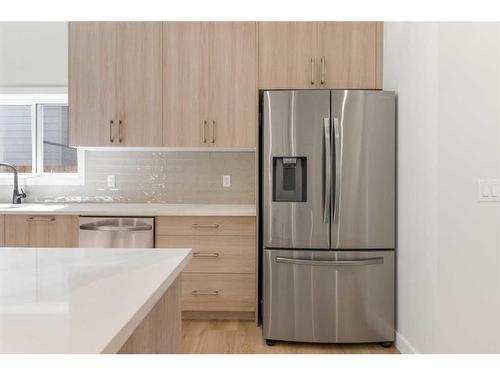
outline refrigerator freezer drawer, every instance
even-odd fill
[[[332,343],[347,343],[395,341],[395,306],[394,302],[395,282],[394,251],[309,251],[271,250],[265,249],[264,253],[263,330],[265,339],[289,341]]]

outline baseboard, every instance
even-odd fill
[[[182,319],[199,319],[230,320],[255,320],[255,312],[241,312],[237,311],[233,312],[219,311],[182,311]]]
[[[408,340],[403,337],[399,332],[396,332],[396,340],[395,344],[396,348],[400,351],[401,354],[418,354],[418,353],[414,347],[410,344]]]

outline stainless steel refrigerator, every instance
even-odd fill
[[[391,343],[395,337],[395,96],[394,92],[363,90],[277,90],[262,92],[261,104],[262,158],[261,199],[262,221],[262,306],[263,334],[269,345],[275,340],[332,343],[378,342]]]

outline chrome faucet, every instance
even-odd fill
[[[15,204],[21,204],[21,199],[26,198],[26,194],[22,188],[21,189],[19,193],[18,182],[18,172],[15,166],[12,165],[7,163],[0,163],[0,167],[2,166],[6,167],[11,168],[14,174],[14,186],[12,203]]]

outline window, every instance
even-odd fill
[[[41,132],[42,150],[38,153],[41,157],[41,165],[43,169],[43,173],[75,173],[78,171],[77,160],[77,150],[68,146],[69,142],[68,125],[68,106],[65,104],[41,104],[37,106],[38,116],[37,114],[38,131]]]
[[[66,95],[49,95],[34,97],[16,95],[18,96],[10,98],[0,98],[0,161],[9,163],[16,166],[22,177],[29,179],[32,184],[36,184],[41,181],[45,181],[44,184],[52,182],[56,184],[68,182],[78,176],[79,166],[82,160],[76,148],[69,147],[68,116],[68,108]],[[12,173],[6,168],[0,167],[0,177],[5,177],[5,172]]]
[[[31,173],[33,170],[33,153],[32,118],[32,107],[29,105],[0,105],[0,161],[9,163],[15,165],[20,173]],[[5,167],[1,167],[0,172],[9,172]]]

